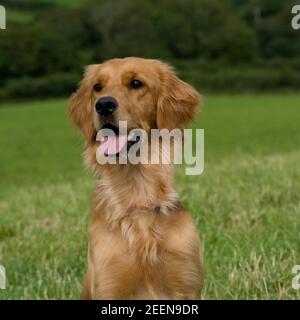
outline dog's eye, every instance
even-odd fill
[[[93,91],[99,92],[103,89],[102,88],[101,84],[97,83],[98,84],[95,84],[93,88],[95,90]]]
[[[143,86],[143,83],[141,81],[137,80],[132,80],[130,83],[130,87],[136,89],[137,89]]]

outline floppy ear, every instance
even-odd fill
[[[79,88],[71,97],[69,103],[68,114],[73,121],[76,127],[80,129],[87,141],[92,141],[95,133],[95,130],[93,126],[92,94],[95,76],[99,65],[91,65],[86,68],[84,77],[80,84]]]
[[[161,85],[160,94],[158,100],[156,121],[158,129],[166,128],[169,130],[176,128],[181,128],[194,117],[197,107],[201,101],[201,97],[195,89],[191,86],[178,78],[172,68],[167,65],[163,65],[161,72]]]

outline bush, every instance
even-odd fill
[[[282,66],[281,68],[268,68],[266,67],[263,69],[253,66],[230,68],[223,66],[213,65],[209,66],[195,63],[193,68],[192,66],[186,67],[180,66],[181,76],[193,84],[203,92],[229,92],[234,93],[257,92],[269,92],[288,89],[289,90],[300,90],[300,76],[297,71],[286,66]]]
[[[69,95],[80,76],[77,75],[85,65],[97,63],[113,57],[136,56],[162,59],[176,64],[185,79],[208,91],[228,91],[233,92],[290,89],[299,89],[300,75],[300,44],[297,33],[290,27],[290,1],[255,1],[248,4],[239,0],[220,1],[216,0],[172,0],[150,1],[126,0],[96,0],[84,1],[78,6],[64,6],[50,0],[3,0],[7,9],[22,13],[30,13],[30,22],[10,22],[9,28],[0,36],[0,98],[24,98]]]
[[[29,78],[27,77],[19,79],[10,80],[0,91],[0,100],[13,99],[24,99],[28,98],[33,99],[38,98],[67,96],[76,90],[77,84],[81,77],[79,74],[54,74],[38,78]]]

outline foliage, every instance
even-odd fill
[[[235,91],[231,88],[249,91],[269,89],[275,90],[287,87],[294,90],[299,89],[299,77],[293,65],[299,59],[300,45],[297,32],[292,30],[290,23],[292,1],[284,1],[254,0],[250,1],[228,0],[224,1],[212,0],[176,0],[148,1],[128,0],[76,1],[82,5],[67,6],[67,1],[44,1],[38,0],[23,2],[21,6],[17,0],[3,1],[13,15],[12,21],[8,20],[8,29],[1,32],[0,43],[0,84],[0,97],[9,97],[10,93],[5,88],[20,79],[46,79],[52,74],[81,74],[84,65],[98,62],[113,57],[136,56],[156,58],[171,61],[180,66],[179,71],[192,76],[194,82],[208,90]],[[285,71],[273,70],[269,65],[279,60]],[[195,69],[202,66],[198,73],[184,66],[195,64]],[[49,94],[45,89],[43,95],[53,96],[53,89],[49,87]],[[12,89],[11,94],[24,95]],[[26,84],[35,86],[35,80]],[[281,82],[280,77],[288,79]],[[59,87],[56,94],[61,95]],[[209,69],[217,74],[210,74]],[[27,88],[31,92],[36,89]],[[69,94],[66,87],[65,94]]]

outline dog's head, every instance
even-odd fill
[[[140,128],[148,132],[154,128],[161,129],[165,128],[171,130],[175,128],[181,128],[194,116],[196,109],[200,102],[200,97],[195,89],[178,78],[170,66],[157,60],[152,60],[129,57],[131,58],[109,60],[101,64],[88,66],[83,79],[79,88],[71,97],[69,109],[69,114],[75,124],[82,132],[88,145],[96,144],[96,134],[98,130],[106,128],[111,129],[118,135],[118,121],[127,121],[128,130]]]

